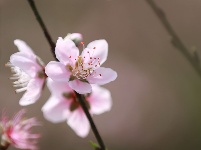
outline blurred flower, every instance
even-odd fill
[[[111,69],[109,68],[100,67],[106,60],[107,59],[108,51],[108,43],[104,40],[96,40],[88,44],[86,48],[83,50],[81,55],[79,55],[79,50],[75,45],[73,41],[67,38],[63,39],[60,36],[57,41],[56,46],[55,53],[57,58],[60,62],[53,61],[49,62],[45,68],[45,71],[48,76],[49,77],[53,80],[58,81],[68,82],[69,86],[74,90],[79,93],[82,94],[90,93],[92,89],[91,85],[89,84],[95,84],[102,85],[110,82],[116,79],[117,75],[117,73]]]
[[[10,121],[8,118],[3,112],[2,117],[0,123],[0,128],[2,131],[1,142],[1,146],[3,147],[7,147],[8,145],[12,145],[17,148],[22,149],[37,150],[37,145],[36,147],[37,139],[41,136],[38,134],[34,134],[30,132],[30,128],[34,127],[32,126],[37,126],[41,124],[34,118],[27,119],[23,118],[24,113],[25,115],[25,110],[20,110]]]
[[[48,78],[48,80],[47,85],[50,90],[52,94],[48,101],[46,103],[42,108],[43,113],[45,118],[50,121],[54,123],[62,122],[63,121],[67,120],[67,124],[75,131],[78,136],[82,137],[86,137],[89,133],[90,127],[88,120],[76,97],[75,93],[66,83],[62,82],[58,82]],[[92,93],[90,94],[85,95],[86,100],[85,103],[87,106],[91,115],[95,114],[98,115],[110,110],[112,105],[111,95],[109,91],[107,89],[100,87],[96,85],[92,85]]]
[[[70,33],[68,34],[67,35],[64,39],[67,38],[73,41],[77,47],[79,44],[80,44],[83,39],[82,34],[78,33],[71,33],[73,34]]]
[[[17,94],[18,93],[24,91],[26,91],[23,96],[20,100],[20,105],[28,105],[34,103],[39,99],[44,83],[46,76],[44,70],[44,65],[40,58],[36,56],[32,50],[24,41],[20,40],[15,40],[14,43],[18,48],[19,52],[15,53],[10,56],[10,62],[5,65],[11,67],[11,71],[14,73],[12,77],[9,78],[11,79],[18,80],[13,82],[13,86],[19,88],[15,90]]]

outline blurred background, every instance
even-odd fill
[[[102,66],[109,67],[117,71],[118,77],[116,81],[104,86],[111,91],[113,99],[113,107],[111,111],[99,116],[93,117],[102,136],[109,150],[201,150],[201,79],[192,67],[179,51],[172,46],[170,42],[170,37],[149,5],[143,0],[59,0],[55,1],[51,0],[35,0],[36,4],[47,27],[55,42],[59,36],[64,37],[68,33],[78,32],[83,34],[85,44],[97,39],[106,39],[109,44],[109,54],[107,62]],[[26,0],[0,0],[0,92],[0,111],[4,108],[8,111],[10,115],[22,108],[18,103],[22,93],[16,95],[9,79],[11,75],[10,70],[3,65],[9,61],[10,55],[18,51],[14,45],[12,40],[19,39],[26,41],[35,52],[46,63],[54,59],[50,52],[50,48],[35,17]],[[189,49],[196,46],[201,57],[201,0],[156,0],[155,1],[165,12],[170,22],[182,40]],[[38,144],[41,150],[85,150],[92,149],[88,143],[89,140],[96,141],[92,132],[84,139],[77,136],[66,123],[53,124],[45,120],[42,115],[41,108],[51,94],[46,87],[41,97],[38,102],[27,107],[28,111],[28,116],[37,116],[44,125],[37,130],[43,135]]]

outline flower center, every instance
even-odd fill
[[[78,79],[82,79],[84,80],[90,75],[99,67],[100,67],[100,58],[98,57],[94,57],[93,55],[96,48],[95,46],[93,49],[90,49],[86,51],[85,55],[81,56],[79,56],[76,58],[72,58],[72,56],[69,56],[70,59],[74,59],[76,62],[74,66],[75,67],[69,66],[67,67],[72,71],[72,75]]]

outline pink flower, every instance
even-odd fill
[[[44,70],[44,65],[40,58],[36,56],[32,50],[24,41],[20,40],[15,40],[14,43],[18,48],[19,52],[15,53],[10,56],[10,62],[5,65],[11,67],[11,71],[14,73],[12,77],[9,78],[11,79],[18,80],[13,82],[13,86],[19,88],[15,90],[17,94],[18,93],[24,91],[26,91],[23,96],[19,101],[20,105],[27,105],[35,103],[39,98],[41,94],[41,93],[46,77]]]
[[[26,119],[22,117],[25,113],[25,110],[21,110],[10,120],[8,120],[7,116],[4,114],[2,114],[2,117],[0,123],[0,129],[2,129],[1,145],[4,147],[5,146],[12,145],[17,148],[22,149],[37,150],[37,145],[36,147],[37,139],[41,136],[38,134],[33,134],[29,131],[31,127],[40,125],[39,122],[37,122],[35,118]]]
[[[67,120],[67,124],[75,131],[78,136],[82,137],[86,137],[89,133],[90,127],[88,120],[76,97],[75,92],[64,82],[58,82],[48,78],[48,80],[47,85],[50,90],[52,94],[48,101],[46,103],[42,108],[42,112],[43,112],[45,118],[51,122],[55,123],[62,122],[66,120]],[[91,115],[96,114],[96,115],[101,114],[111,109],[112,103],[110,92],[106,89],[93,84],[92,89],[92,93],[85,95],[86,100],[85,103],[87,104],[89,111]]]
[[[48,76],[49,77],[53,80],[58,81],[68,82],[69,86],[74,90],[79,93],[82,94],[90,93],[92,89],[91,85],[89,84],[95,84],[102,85],[110,82],[116,79],[117,75],[117,73],[111,69],[109,68],[100,67],[106,60],[107,59],[108,51],[108,43],[104,40],[96,40],[88,44],[86,48],[83,50],[81,55],[79,55],[79,50],[75,45],[73,41],[68,38],[62,39],[60,36],[57,41],[56,46],[55,53],[57,58],[60,62],[53,61],[49,62],[45,68],[45,71]]]

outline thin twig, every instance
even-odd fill
[[[75,92],[79,100],[81,106],[85,113],[85,114],[87,117],[89,121],[93,132],[100,146],[99,150],[106,150],[105,145],[101,137],[93,120],[91,116],[85,103],[85,99],[84,95],[78,94],[80,93]],[[43,22],[42,18],[41,18],[39,13],[34,2],[34,0],[28,0],[29,3],[42,29],[48,42],[51,47],[52,53],[53,53],[56,60],[57,60],[54,50],[55,48],[55,43],[53,42],[51,37],[46,28],[45,24]]]
[[[169,22],[163,10],[157,6],[157,4],[152,0],[146,0],[146,1],[151,7],[160,20],[164,27],[170,35],[172,38],[172,43],[184,56],[192,66],[201,78],[201,69],[199,61],[198,62],[199,58],[197,53],[195,50],[194,54],[191,54],[187,48],[185,46],[174,30],[172,26]]]
[[[41,27],[48,42],[51,48],[51,51],[54,57],[57,59],[55,53],[55,44],[52,39],[43,21],[38,11],[34,2],[34,0],[28,0],[29,4],[31,8],[34,13],[35,16],[37,20],[40,25],[40,27]]]

